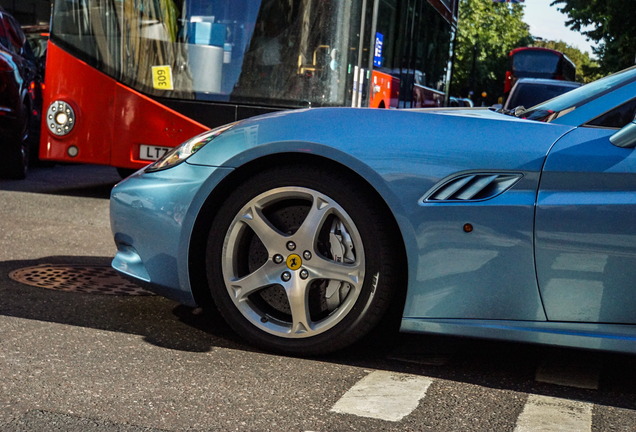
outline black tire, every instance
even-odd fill
[[[8,149],[1,176],[7,179],[21,180],[26,178],[29,162],[29,155],[28,148],[24,142],[17,139],[13,139]]]
[[[41,133],[40,128],[40,122],[37,121],[37,118],[33,117],[30,123],[28,139],[26,141],[29,148],[29,167],[51,167],[55,166],[55,163],[50,161],[43,161],[39,159],[39,153]]]
[[[377,324],[389,306],[394,289],[392,241],[379,210],[364,188],[354,179],[325,169],[305,165],[275,168],[258,174],[241,184],[222,205],[212,222],[206,247],[206,273],[212,296],[223,317],[236,332],[254,345],[276,352],[304,356],[324,354],[341,349],[359,340]],[[341,263],[334,260],[334,250],[341,250],[346,257]],[[254,282],[245,276],[268,278],[269,283]],[[274,259],[277,254],[283,256],[283,263],[277,264]],[[285,283],[282,279],[284,272],[290,273],[290,280]],[[298,248],[290,251],[289,240],[296,243]],[[311,203],[321,203],[315,209]],[[252,226],[261,232],[257,236]],[[308,270],[303,280],[303,270]]]
[[[26,178],[29,164],[29,145],[28,141],[30,122],[30,113],[28,108],[23,104],[22,111],[23,127],[19,130],[14,132],[8,136],[8,145],[5,149],[5,155],[1,177],[11,179],[22,179]]]

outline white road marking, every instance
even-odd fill
[[[514,432],[590,432],[592,424],[592,410],[593,404],[582,402],[550,397],[535,395],[529,395],[528,399],[521,414],[518,418]]]
[[[353,414],[358,416],[393,421],[399,421],[416,409],[420,401],[425,395],[433,379],[421,376],[380,371],[375,371],[359,381],[348,391],[343,396],[334,406],[331,411],[344,414]]]

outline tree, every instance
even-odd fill
[[[633,11],[634,4],[633,0],[554,0],[552,5],[564,5],[558,9],[570,19],[565,23],[572,29],[579,32],[598,44],[598,48],[593,48],[594,53],[598,56],[600,69],[605,74],[615,72],[635,64],[636,52],[636,24]]]
[[[563,53],[576,65],[576,82],[589,83],[603,76],[596,61],[591,58],[589,54],[569,45],[562,41],[548,41],[536,41],[534,45],[536,46],[553,49]]]
[[[528,25],[522,21],[523,17],[523,5],[519,4],[494,3],[490,0],[460,0],[458,31],[456,41],[455,58],[451,92],[456,95],[467,96],[471,90],[476,97],[472,99],[479,104],[482,100],[481,95],[484,91],[487,95],[484,101],[487,105],[495,104],[502,93],[509,52],[516,47],[527,46],[533,42]]]

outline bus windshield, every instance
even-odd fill
[[[350,16],[351,2],[344,0],[325,1],[321,0],[141,0],[135,1],[57,0],[54,4],[51,40],[86,62],[132,88],[154,96],[179,99],[193,99],[297,107],[302,100],[321,106],[343,105],[345,100],[344,83],[346,79],[349,32],[344,31],[343,23]],[[359,29],[353,28],[350,33],[359,34]]]
[[[417,108],[444,106],[448,96],[460,0],[54,0],[48,54],[44,101],[51,111],[66,107],[72,116],[59,123],[51,114],[40,143],[40,159],[47,160],[113,165],[124,172],[141,168],[205,128],[212,128],[258,115],[296,108],[323,107]]]
[[[522,117],[527,119],[545,122],[551,122],[561,116],[566,114],[587,103],[636,80],[636,66],[606,77],[585,85],[546,102],[538,105],[529,110],[522,111],[516,114],[518,117]]]
[[[504,94],[506,98],[519,78],[538,78],[570,81],[574,81],[576,77],[576,68],[573,62],[567,58],[564,54],[558,51],[546,48],[536,47],[523,47],[514,49],[510,52],[508,66],[504,86]]]
[[[519,76],[520,73],[527,72],[531,72],[535,74],[550,74],[545,78],[550,78],[553,74],[557,73],[560,58],[556,53],[549,51],[543,51],[527,50],[518,52],[512,57],[512,70]]]

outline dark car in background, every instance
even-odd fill
[[[49,25],[23,25],[22,29],[26,36],[27,40],[34,55],[38,69],[42,79],[44,79],[45,73],[46,58],[48,47],[49,33],[50,29]]]
[[[450,97],[449,100],[449,106],[452,107],[473,107],[474,105],[471,99],[465,98],[454,97]]]
[[[0,177],[20,179],[25,178],[28,169],[30,148],[32,142],[37,143],[37,138],[32,136],[39,128],[42,101],[41,82],[37,61],[28,42],[25,34],[16,20],[0,6],[0,148],[4,155],[0,160]]]
[[[573,90],[581,86],[581,83],[560,80],[548,79],[526,78],[521,78],[516,83],[510,92],[503,110],[513,109],[520,106],[529,108]]]

